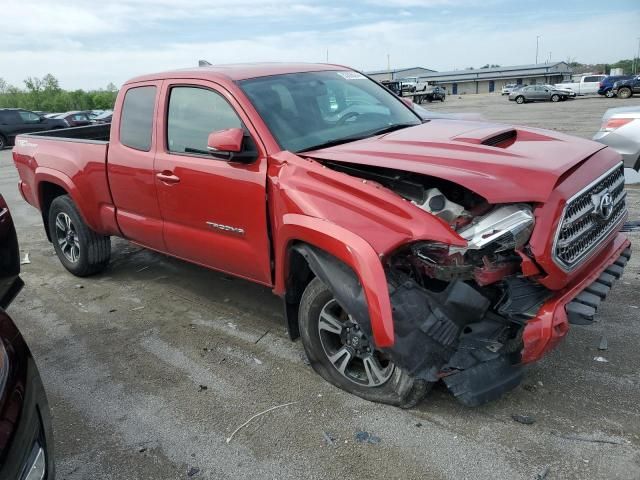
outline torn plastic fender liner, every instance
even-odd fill
[[[442,293],[434,293],[424,290],[408,278],[390,281],[389,288],[393,314],[395,337],[394,345],[380,349],[389,355],[393,362],[412,376],[432,382],[439,380],[438,373],[456,351],[461,330],[466,324],[480,321],[489,307],[489,300],[464,282],[458,281],[452,282]],[[305,244],[293,247],[308,261],[310,268],[331,290],[337,301],[342,305],[368,335],[372,335],[368,309],[362,288],[355,273],[344,263],[321,250]]]
[[[436,293],[425,290],[410,279],[404,278],[399,281],[392,279],[390,283],[390,290],[396,336],[396,341],[393,347],[385,350],[396,364],[407,371],[411,375],[432,382],[439,380],[442,369],[457,351],[461,332],[466,325],[481,321],[485,315],[490,305],[490,301],[476,290],[464,282],[457,280],[450,283],[444,291]]]

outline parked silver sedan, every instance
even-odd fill
[[[511,92],[509,95],[509,100],[514,101],[519,104],[536,101],[544,101],[559,102],[575,96],[575,93],[567,90],[559,90],[549,85],[531,85]]]
[[[631,106],[608,109],[605,113],[602,120],[602,125],[600,129],[592,139],[611,147],[622,155],[625,167],[640,171],[640,106]]]

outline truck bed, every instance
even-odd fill
[[[36,137],[45,137],[54,140],[91,143],[95,142],[100,143],[108,143],[109,140],[111,124],[98,124],[88,126],[67,128],[63,129],[57,129],[21,135],[21,136]]]
[[[13,152],[14,162],[21,178],[19,188],[24,198],[31,204],[40,209],[46,188],[61,188],[68,192],[77,204],[83,206],[82,213],[88,224],[95,231],[113,234],[117,233],[114,217],[114,209],[107,178],[107,156],[109,145],[110,124],[103,124],[18,135]]]

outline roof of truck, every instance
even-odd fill
[[[318,71],[337,70],[348,70],[349,68],[341,65],[304,63],[272,63],[256,63],[234,64],[224,64],[189,68],[143,75],[133,78],[125,83],[133,83],[170,78],[181,78],[234,81],[260,77],[284,74]]]

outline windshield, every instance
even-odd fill
[[[359,139],[399,128],[421,124],[421,120],[395,96],[375,82],[356,72],[350,71],[321,71],[270,76],[240,81],[240,85],[282,148],[294,152],[298,152]]]

